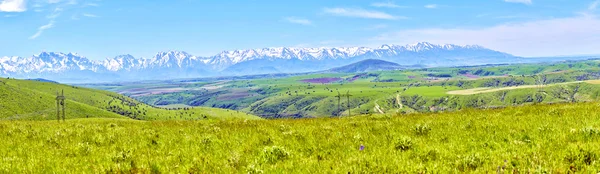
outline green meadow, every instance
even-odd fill
[[[598,173],[600,168],[600,116],[598,103],[580,103],[576,104],[536,105],[499,109],[477,110],[469,109],[457,112],[397,115],[384,114],[380,115],[333,118],[258,120],[152,121],[101,118],[91,119],[70,119],[65,122],[47,121],[0,121],[0,155],[0,170],[4,173],[463,173]]]

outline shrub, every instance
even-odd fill
[[[440,155],[440,152],[434,149],[430,150],[428,150],[425,154],[421,154],[419,157],[423,162],[432,161],[434,161],[438,159]]]
[[[285,148],[276,146],[273,146],[269,147],[265,147],[262,153],[262,160],[268,163],[274,163],[287,159],[290,155],[290,154]]]
[[[413,145],[412,140],[410,137],[403,137],[398,139],[397,139],[395,143],[394,144],[394,148],[397,150],[405,151],[411,149]]]
[[[571,149],[568,153],[565,158],[566,161],[577,166],[581,166],[582,164],[589,165],[590,165],[598,159],[598,154],[592,150],[586,149],[579,147],[580,148]]]
[[[422,124],[424,125],[418,124],[413,128],[413,132],[417,135],[428,135],[431,130],[431,129],[428,125],[424,124]]]
[[[600,130],[596,129],[597,128],[588,127],[587,128],[583,128],[580,130],[581,134],[582,134],[587,137],[592,137],[600,135]]]
[[[129,150],[122,150],[112,155],[112,161],[116,163],[125,162],[132,160],[132,152]]]
[[[470,154],[472,155],[465,156],[459,159],[457,166],[460,171],[464,171],[475,170],[480,167],[483,166],[484,162],[484,160],[477,154]]]
[[[246,172],[249,174],[257,174],[264,173],[264,171],[258,168],[255,164],[252,164],[246,167]]]

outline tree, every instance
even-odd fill
[[[504,90],[502,92],[501,90],[499,97],[498,95],[498,100],[502,102],[504,102],[507,95],[508,91]]]
[[[540,103],[544,101],[545,97],[546,96],[542,93],[539,92],[535,94],[535,103]]]
[[[568,102],[573,102],[571,103],[577,102],[576,98],[576,94],[578,93],[580,88],[580,84],[578,83],[572,87],[564,86],[559,86],[553,89],[551,93],[555,98],[556,98],[564,100]]]

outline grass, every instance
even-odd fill
[[[337,77],[347,79],[357,74],[314,74],[287,78],[174,84],[135,84],[129,87],[111,83],[106,89],[134,90],[147,87],[157,90],[174,87],[192,89],[212,87],[208,89],[174,93],[160,97],[146,96],[148,101],[165,102],[168,109],[153,107],[116,93],[65,85],[24,80],[0,79],[0,173],[492,173],[496,172],[525,173],[599,173],[600,166],[600,103],[590,102],[546,105],[540,104],[576,101],[596,101],[600,99],[600,90],[597,79],[580,84],[564,84],[582,77],[597,77],[598,61],[583,61],[554,64],[428,69],[369,73],[354,82],[344,81],[327,84],[307,84],[299,81],[308,78]],[[548,75],[548,80],[556,84],[543,89],[523,88],[461,96],[447,95],[448,91],[481,87],[492,87],[496,89],[515,83],[525,86],[533,82],[533,78],[524,76],[531,73]],[[240,110],[271,118],[285,117],[343,116],[334,118],[289,119],[268,120],[233,110],[199,107],[187,107],[182,103],[186,98],[203,99],[199,95],[210,99],[204,105],[232,107],[229,102],[250,102],[246,105],[239,105]],[[57,90],[64,90],[67,97],[67,122],[53,121],[55,112],[54,98]],[[337,106],[338,91],[343,94],[348,90],[353,96],[349,101],[344,97]],[[474,80],[464,77],[463,71],[482,77]],[[502,109],[471,109],[476,108],[492,108],[496,106],[507,106]],[[348,111],[359,116],[344,117]],[[386,114],[372,115],[380,110]],[[237,98],[243,94],[250,97]],[[574,88],[580,91],[573,95]]]
[[[52,121],[0,121],[0,155],[0,172],[13,173],[182,173],[381,173],[493,173],[497,171],[515,173],[529,172],[542,173],[596,173],[600,171],[600,116],[598,103],[580,103],[578,104],[539,105],[489,110],[465,110],[457,112],[430,114],[413,114],[402,116],[386,115],[290,120],[168,121],[141,121],[118,119],[73,119],[63,123]]]
[[[260,119],[258,117],[248,114],[230,110],[214,108],[201,107],[197,107],[182,109],[164,109],[150,106],[125,96],[112,92],[78,87],[52,83],[24,80],[6,79],[1,79],[0,86],[0,96],[2,96],[2,100],[0,100],[0,119],[12,119],[43,120],[56,119],[56,91],[63,91],[66,98],[66,116],[68,119],[77,118],[90,118],[94,117],[107,118],[128,118],[148,120],[186,120],[209,119],[234,119],[238,118],[247,119]]]

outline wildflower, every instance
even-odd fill
[[[365,147],[365,146],[361,144],[360,149],[358,150],[363,151]]]

